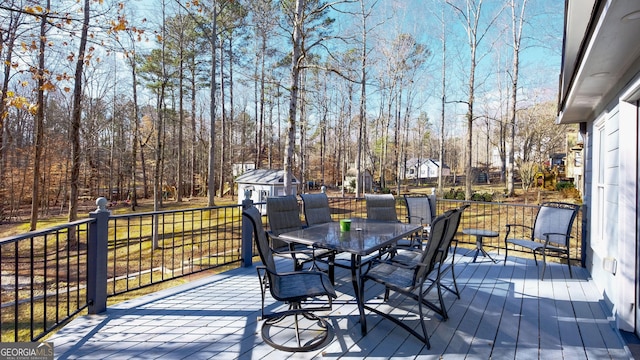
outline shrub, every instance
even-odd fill
[[[473,193],[472,196],[471,200],[473,201],[492,202],[493,200],[493,194],[491,193]]]
[[[567,181],[561,181],[557,183],[556,184],[556,190],[561,191],[567,189],[575,189],[575,187],[574,183]]]
[[[460,200],[465,200],[465,194],[464,190],[460,189],[453,189],[453,188],[443,194],[443,199]],[[473,193],[471,197],[471,201],[477,201],[492,202],[494,195],[491,193]]]
[[[452,199],[464,200],[464,191],[461,189],[454,189],[452,188],[448,191],[443,194],[444,199],[449,199],[454,200]]]

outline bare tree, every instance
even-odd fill
[[[72,155],[70,191],[70,200],[68,220],[71,222],[77,220],[79,188],[79,173],[81,163],[80,154],[80,130],[82,118],[82,106],[81,102],[82,96],[83,69],[86,61],[86,49],[90,16],[90,0],[84,0],[83,11],[84,16],[83,18],[79,49],[76,64],[73,95],[73,104],[70,135],[72,146]]]
[[[296,0],[293,21],[293,48],[291,70],[289,90],[290,92],[289,107],[288,124],[285,149],[284,166],[284,194],[293,194],[292,183],[292,168],[295,139],[295,129],[300,76],[301,67],[304,56],[302,48],[303,15],[305,0]]]
[[[330,3],[326,3],[316,0],[296,0],[293,9],[288,7],[288,3],[283,3],[284,13],[288,17],[293,30],[291,34],[292,44],[291,70],[290,74],[289,93],[290,92],[284,162],[284,194],[292,194],[293,161],[296,132],[296,119],[298,115],[297,109],[299,98],[301,72],[304,68],[308,57],[313,48],[324,44],[330,27],[334,20],[326,16],[327,11],[339,3],[350,2],[347,0],[343,0]]]
[[[444,6],[441,13],[441,21],[442,31],[441,35],[442,51],[441,88],[441,112],[440,127],[439,148],[438,155],[439,163],[437,188],[439,193],[442,193],[443,187],[442,171],[444,164],[445,136],[445,117],[446,95],[446,22],[444,16]]]
[[[480,44],[485,38],[494,24],[497,20],[503,8],[498,9],[484,26],[480,28],[480,22],[482,18],[482,12],[483,0],[464,0],[464,6],[458,5],[456,0],[447,0],[447,4],[449,4],[459,16],[467,34],[467,40],[470,52],[468,82],[468,98],[466,102],[467,109],[466,118],[467,131],[466,138],[466,144],[465,189],[465,199],[471,199],[472,191],[472,174],[473,123],[475,119],[474,114],[476,83],[476,70],[479,59],[478,50]]]
[[[3,73],[2,86],[0,89],[0,184],[4,184],[6,164],[5,145],[5,120],[8,114],[7,104],[9,103],[8,95],[9,91],[9,85],[13,60],[14,47],[18,34],[18,30],[23,22],[23,13],[18,11],[8,11],[8,23],[0,33],[0,55],[3,55]]]
[[[274,5],[272,1],[256,0],[250,0],[249,3],[254,15],[253,22],[255,25],[254,29],[258,50],[255,58],[254,77],[254,89],[256,99],[254,111],[256,123],[256,131],[255,138],[256,148],[254,161],[256,168],[260,168],[262,163],[263,151],[265,138],[264,134],[265,120],[267,73],[266,62],[270,52],[268,41],[273,34],[273,29],[275,25],[274,20],[276,14]]]
[[[211,66],[210,99],[210,118],[208,162],[208,206],[215,206],[215,148],[216,142],[215,135],[216,99],[216,54],[217,32],[217,20],[218,12],[216,0],[212,0],[213,14],[211,18],[211,33],[210,31],[209,36],[211,51]]]
[[[520,11],[518,15],[516,0],[510,0],[511,14],[511,21],[513,56],[511,80],[511,108],[510,115],[511,119],[509,128],[510,132],[510,145],[508,154],[507,169],[507,195],[511,197],[514,193],[514,165],[516,123],[517,93],[518,89],[519,59],[521,48],[521,43],[527,0],[521,0]]]
[[[41,161],[44,132],[44,113],[45,103],[44,99],[45,85],[47,81],[45,77],[45,55],[47,26],[48,22],[47,18],[50,7],[50,0],[47,0],[46,7],[40,17],[40,24],[38,64],[37,85],[38,83],[37,98],[37,102],[38,106],[35,125],[35,141],[34,164],[31,212],[30,231],[35,230],[37,226],[39,205],[40,201],[40,177]],[[75,151],[77,146],[78,154],[79,154],[79,139],[72,137],[72,146]],[[76,77],[76,86],[81,86],[82,76]],[[69,221],[75,220],[75,214],[72,219],[71,207],[70,206]],[[76,196],[77,194],[77,182],[76,184]],[[73,206],[73,200],[70,205]],[[79,165],[79,157],[78,159],[78,167]]]

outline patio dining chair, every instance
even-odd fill
[[[447,316],[442,294],[442,288],[429,278],[429,274],[435,270],[440,251],[440,243],[444,240],[449,220],[448,215],[442,215],[433,220],[430,239],[421,255],[418,263],[414,266],[406,266],[402,264],[383,260],[373,260],[361,278],[360,296],[363,300],[366,281],[372,281],[384,285],[385,289],[384,301],[393,306],[389,300],[389,290],[400,295],[416,301],[418,306],[419,318],[422,334],[418,333],[413,327],[406,323],[407,316],[398,317],[389,312],[380,309],[365,302],[364,308],[390,320],[406,330],[426,344],[427,348],[431,348],[425,324],[425,306],[436,312],[446,321]],[[426,297],[433,287],[437,290],[438,304],[429,301]],[[432,285],[425,290],[425,284]]]
[[[435,216],[435,195],[429,196],[418,196],[404,195],[405,204],[407,209],[407,217],[408,223],[422,225],[422,231],[419,235],[418,233],[419,239],[416,240],[421,244],[427,241],[428,239],[429,228],[432,221]]]
[[[332,222],[331,214],[327,195],[324,193],[317,193],[315,194],[301,194],[300,196],[303,202],[303,208],[305,216],[305,220],[308,226],[330,222]]]
[[[441,241],[436,261],[438,265],[435,276],[432,280],[439,286],[455,295],[460,300],[460,293],[455,274],[455,257],[457,250],[457,246],[458,242],[456,237],[464,210],[470,206],[468,203],[458,208],[446,211],[443,215],[448,217],[449,221],[443,241]],[[411,249],[399,250],[398,254],[390,260],[410,267],[415,265],[419,262],[422,251]],[[453,288],[443,283],[443,276],[451,271],[451,280]],[[446,313],[446,309],[442,311]]]
[[[399,222],[397,214],[395,197],[391,194],[365,194],[367,218],[369,220]],[[398,241],[393,248],[388,250],[390,254],[394,254],[397,248],[414,247],[420,246],[420,238],[415,234],[408,238]]]
[[[300,210],[297,198],[293,195],[285,195],[287,196],[269,197],[266,200],[267,212],[269,227],[269,239],[271,243],[271,248],[277,256],[291,257],[294,262],[294,270],[301,270],[305,263],[313,263],[312,268],[315,267],[315,260],[332,255],[332,251],[321,249],[314,249],[308,246],[301,244],[294,244],[286,241],[279,238],[279,235],[286,232],[298,230],[303,228],[303,224],[300,218]]]
[[[334,288],[329,278],[325,273],[317,271],[309,271],[277,272],[274,255],[269,243],[267,234],[263,227],[260,211],[253,206],[243,211],[243,216],[247,218],[252,226],[254,239],[263,265],[256,267],[260,282],[262,299],[261,306],[261,317],[264,321],[261,327],[261,334],[264,341],[275,348],[286,351],[309,351],[317,348],[325,343],[329,334],[329,326],[326,320],[313,313],[319,311],[330,311],[332,307],[332,302],[337,296]],[[278,310],[267,313],[265,309],[265,301],[267,289],[275,300],[288,304],[287,310]],[[289,340],[294,337],[283,334],[288,327],[283,327],[285,320],[293,315],[293,327],[295,331],[295,343],[291,344]],[[300,326],[300,320],[309,319],[310,325],[305,322],[304,326]],[[320,299],[327,297],[327,302],[319,303]],[[278,342],[281,338],[285,341]]]
[[[328,199],[326,193],[317,193],[315,194],[301,194],[300,196],[303,202],[303,208],[306,222],[308,226],[332,222],[331,214]],[[335,272],[334,267],[339,266],[345,268],[350,268],[350,257],[347,259],[336,259],[336,251],[331,252],[327,250],[316,250],[318,251],[322,251],[321,256],[316,256],[316,260],[327,264],[328,268],[328,274],[333,284],[335,280]]]
[[[573,223],[581,206],[574,204],[559,202],[547,202],[540,205],[533,227],[522,224],[506,224],[507,232],[505,236],[505,264],[508,256],[508,251],[516,249],[532,251],[536,265],[538,264],[537,257],[538,253],[542,255],[543,267],[541,276],[541,280],[544,280],[547,256],[555,256],[561,258],[565,258],[569,269],[570,278],[572,275],[569,252],[569,248]]]
[[[365,194],[366,205],[367,219],[379,221],[392,221],[399,222],[396,209],[396,201],[394,195],[390,194]]]

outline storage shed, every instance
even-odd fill
[[[250,198],[256,203],[265,202],[267,197],[284,195],[284,170],[262,169],[254,169],[246,172],[235,179],[238,189],[238,204],[241,204],[244,199],[244,194],[247,189],[250,193]],[[293,195],[297,195],[297,189],[299,182],[294,176],[292,179],[293,191]],[[266,209],[262,206],[258,206],[264,214]]]

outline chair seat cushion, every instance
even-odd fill
[[[334,298],[337,297],[333,286],[327,275],[322,272],[300,272],[284,274],[281,276],[274,276],[273,281],[278,282],[271,287],[275,291],[274,296],[285,301],[297,301],[306,299],[312,297],[329,295]]]
[[[396,254],[391,260],[391,261],[399,263],[406,265],[411,266],[418,263],[423,255],[422,251],[417,250],[398,249]]]
[[[377,282],[384,284],[407,289],[413,285],[414,270],[403,268],[395,265],[383,262],[380,262],[372,266],[365,276]]]

